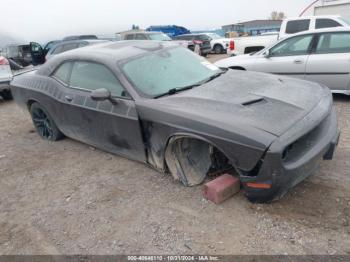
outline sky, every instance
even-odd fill
[[[298,16],[302,9],[312,2],[311,0],[175,0],[68,0],[0,0],[1,14],[0,33],[5,33],[29,41],[41,41],[59,39],[67,35],[82,34],[110,35],[116,32],[130,29],[133,24],[138,25],[142,28],[146,28],[151,25],[161,25],[174,24],[184,26],[191,30],[205,30],[219,28],[223,25],[255,19],[267,19],[272,11],[283,11],[289,17]]]

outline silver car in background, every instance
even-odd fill
[[[218,61],[216,65],[222,68],[227,68],[263,72],[290,76],[320,83],[330,88],[333,93],[340,93],[350,95],[350,28],[333,28],[310,31],[297,34],[282,40],[256,53],[232,57]]]
[[[10,86],[9,84],[12,79],[12,72],[8,61],[5,57],[1,56],[0,57],[0,96],[2,96],[4,100],[8,100],[12,98],[12,96],[10,90]]]

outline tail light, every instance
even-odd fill
[[[0,65],[9,65],[9,64],[8,60],[4,57],[1,57],[0,55]]]
[[[196,44],[200,45],[204,43],[203,42],[199,40],[193,40],[193,43]]]
[[[235,48],[235,42],[232,40],[231,40],[229,45],[229,49],[232,50],[236,49]]]

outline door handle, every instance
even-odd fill
[[[68,95],[66,95],[65,98],[66,101],[71,102],[72,102],[73,98],[72,96]]]
[[[304,61],[301,59],[295,59],[294,62],[296,64],[302,64]]]

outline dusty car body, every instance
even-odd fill
[[[37,131],[44,139],[57,140],[64,135],[116,154],[145,163],[162,172],[169,172],[187,186],[202,184],[207,174],[233,168],[238,174],[247,198],[252,201],[265,202],[280,198],[292,187],[313,172],[322,158],[331,159],[339,137],[336,115],[332,105],[332,96],[329,89],[318,84],[266,74],[231,70],[223,71],[187,49],[170,42],[136,41],[115,42],[80,48],[55,56],[38,70],[16,76],[10,84],[16,103],[30,111]],[[106,79],[111,76],[100,77],[107,72],[111,73],[119,91],[112,85],[105,85],[99,78]],[[95,81],[94,86],[88,91],[90,83]],[[94,70],[86,70],[90,65]]]

